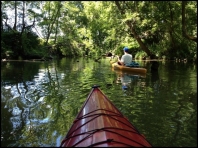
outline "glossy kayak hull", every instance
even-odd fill
[[[114,62],[111,63],[112,68],[114,68],[116,70],[127,71],[139,73],[144,73],[144,75],[147,71],[147,69],[146,68],[132,67],[122,66],[120,65],[116,62],[112,63]]]
[[[135,76],[139,76],[143,78],[146,78],[146,73],[141,73],[130,71],[124,71],[112,68],[112,72],[113,71],[119,75],[128,74],[126,75]]]
[[[139,133],[138,131],[128,120],[111,102],[102,92],[96,85],[92,89],[89,95],[77,116],[72,125],[65,138],[62,140],[61,147],[151,147],[151,144],[146,140],[144,136]]]

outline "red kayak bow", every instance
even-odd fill
[[[91,91],[88,97],[77,116],[74,122],[66,136],[62,141],[61,147],[152,147],[152,145],[147,141],[143,135],[138,132],[138,131],[129,121],[112,103],[102,92],[97,86],[93,86]]]

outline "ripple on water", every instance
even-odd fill
[[[21,114],[22,110],[21,111],[18,107],[14,107],[12,110],[12,114],[13,116],[17,116]]]
[[[29,112],[30,114],[29,108],[24,108],[22,115],[23,121],[27,122],[29,119]]]
[[[6,86],[3,88],[7,89],[11,89],[11,86]]]
[[[12,122],[13,130],[14,130],[21,127],[21,121],[22,123],[21,118],[20,116],[14,116],[16,117],[11,117],[10,120],[11,124]]]
[[[35,68],[30,68],[32,63],[28,62],[26,66],[16,67],[25,69],[22,74],[23,82],[16,80],[12,80],[12,74],[5,77],[3,77],[1,89],[3,118],[2,119],[2,142],[4,146],[12,146],[21,147],[26,146],[31,147],[35,146],[42,147],[48,147],[58,146],[68,130],[79,110],[82,106],[94,84],[100,85],[103,92],[126,117],[137,125],[139,130],[144,132],[154,145],[163,146],[187,146],[196,146],[196,128],[197,130],[196,121],[197,115],[196,111],[197,101],[197,82],[197,75],[195,71],[190,72],[182,71],[180,75],[175,71],[170,73],[170,68],[166,69],[167,66],[161,66],[159,72],[159,80],[153,81],[149,71],[145,78],[140,78],[137,76],[131,77],[132,81],[127,91],[122,91],[122,85],[119,79],[117,84],[118,76],[115,72],[112,72],[108,62],[106,68],[103,64],[103,60],[100,64],[89,59],[89,64],[86,60],[86,65],[80,62],[76,65],[68,60],[50,65],[50,63],[38,63]],[[78,71],[71,69],[75,66],[82,69]],[[17,129],[17,136],[14,130]],[[15,72],[14,67],[12,72]],[[17,108],[15,105],[17,102]],[[173,134],[177,136],[175,138]]]
[[[26,124],[28,125],[33,124],[37,125],[42,124],[49,123],[50,119],[50,118],[47,117],[43,119],[33,119],[29,120]]]

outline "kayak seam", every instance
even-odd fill
[[[66,138],[68,139],[64,139],[63,142],[63,143],[70,139],[80,135],[88,134],[90,135],[88,135],[82,139],[72,146],[73,147],[74,147],[86,139],[91,136],[95,133],[99,131],[104,131],[113,133],[121,136],[140,145],[143,146],[142,144],[134,140],[127,137],[125,137],[125,136],[113,131],[109,130],[110,129],[117,129],[126,131],[134,133],[142,137],[144,137],[136,131],[132,131],[119,128],[110,127],[106,128],[108,127],[104,128],[96,129],[93,130],[78,134],[68,137]],[[117,141],[116,141],[112,140],[115,142],[122,143]],[[96,144],[97,146],[96,142],[95,144],[89,145],[92,146]],[[102,141],[105,142],[107,141]],[[124,142],[123,144],[125,144]],[[131,146],[130,144],[129,146]]]
[[[137,132],[137,133],[141,134],[138,132],[140,131],[137,131],[137,130],[134,126],[130,125],[132,124],[128,125],[125,123],[113,117],[114,116],[118,116],[120,115],[113,115],[101,113],[97,113],[99,114],[95,114],[88,116],[85,117],[85,118],[93,116],[96,116],[94,117],[80,126],[74,130],[68,135],[67,134],[68,137],[74,132],[89,122],[101,116],[102,115],[108,116],[115,120],[116,120],[131,128],[134,128]],[[126,120],[127,120],[124,116],[120,116],[122,118]],[[78,121],[80,121],[78,120],[76,121],[74,122],[76,123]]]
[[[90,117],[98,115],[100,116],[101,115],[114,116],[121,117],[122,118],[126,118],[117,114],[112,114],[100,113],[96,113],[98,114],[86,115],[82,117],[78,118],[77,117],[74,121],[74,123],[75,123],[80,120]]]
[[[98,145],[108,142],[114,142],[117,143],[122,144],[132,147],[134,146],[121,142],[115,141],[113,139],[110,141],[109,140],[108,138],[106,141],[103,141],[96,143],[93,144],[88,146],[88,147],[92,147]]]
[[[124,117],[123,115],[119,113],[119,114],[109,110],[105,109],[98,109],[94,110],[80,117],[81,118],[85,116],[87,116],[87,115],[99,110],[103,110],[106,111],[111,112],[119,116]],[[75,118],[78,119],[80,118]]]
[[[91,132],[92,131],[90,131],[83,133],[72,136],[71,135],[77,130],[88,123],[89,122],[97,118],[102,115],[108,116],[113,119],[118,121],[132,129],[134,129],[135,132],[133,133],[136,133],[141,136],[144,137],[138,132],[140,131],[136,130],[136,128],[130,124],[130,126],[119,120],[113,117],[114,116],[119,116],[117,115],[112,115],[102,113],[98,114],[94,114],[89,116],[84,117],[86,118],[92,116],[96,116],[94,117],[85,123],[80,126],[74,130],[68,135],[66,137],[62,142],[63,143],[69,139],[76,136]],[[125,118],[123,119],[128,120],[123,116],[120,117]],[[76,120],[75,124],[77,122]],[[124,130],[123,128],[122,130]]]

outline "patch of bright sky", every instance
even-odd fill
[[[6,11],[6,13],[8,17],[8,22],[7,22],[12,28],[14,25],[15,12],[14,9],[7,8]],[[35,24],[35,27],[32,28],[32,31],[36,33],[40,38],[43,38],[41,31],[41,28],[37,25],[37,21]],[[30,25],[32,24],[32,21],[29,20],[28,17],[27,15],[25,21],[27,21],[27,24]],[[41,13],[41,10],[33,8],[31,9],[37,13]],[[21,22],[22,21],[21,18],[18,17],[17,19],[17,23]],[[19,9],[17,9],[17,10],[19,14]]]

